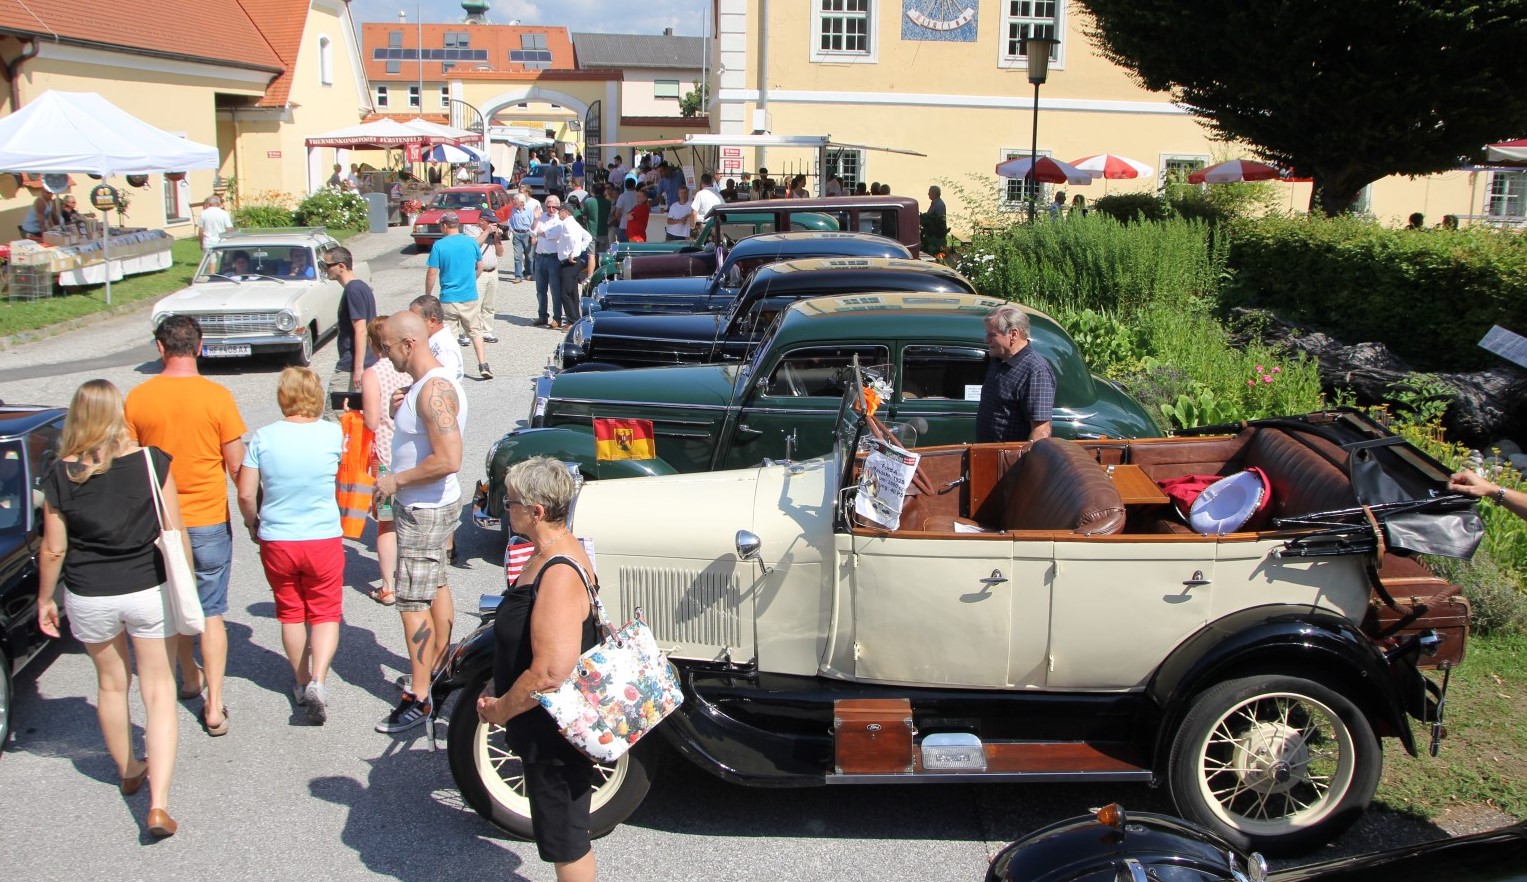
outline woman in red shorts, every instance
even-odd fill
[[[238,483],[238,499],[245,526],[260,547],[261,561],[274,594],[283,643],[294,673],[293,698],[312,724],[323,725],[328,715],[327,674],[338,645],[342,606],[344,555],[335,486],[344,441],[340,427],[332,421],[322,421],[324,386],[316,374],[308,368],[287,367],[278,380],[277,399],[284,419],[258,429],[250,438]]]

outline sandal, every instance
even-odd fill
[[[229,730],[229,715],[226,707],[222,707],[223,720],[219,725],[215,726],[209,725],[206,718],[206,709],[204,706],[200,715],[200,722],[206,734],[212,737],[219,737],[227,734]]]
[[[369,592],[368,595],[372,600],[384,606],[394,606],[396,601],[395,591],[390,588],[379,588]]]

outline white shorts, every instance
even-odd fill
[[[71,632],[81,643],[106,643],[114,639],[125,630],[133,638],[163,639],[166,635],[166,621],[169,615],[164,593],[159,585],[151,588],[123,595],[107,596],[81,596],[65,590],[65,604]]]

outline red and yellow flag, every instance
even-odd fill
[[[595,418],[593,424],[596,446],[596,460],[636,460],[656,458],[653,424],[650,420],[629,419]]]

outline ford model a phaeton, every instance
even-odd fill
[[[1437,748],[1447,668],[1463,658],[1468,606],[1411,555],[1416,551],[1468,554],[1478,539],[1478,515],[1469,500],[1446,494],[1447,473],[1438,463],[1355,412],[1341,411],[1228,427],[1185,438],[954,445],[916,449],[905,490],[888,490],[868,463],[896,447],[865,453],[866,433],[900,438],[845,406],[831,456],[734,471],[588,483],[578,499],[574,530],[595,542],[603,597],[617,619],[640,608],[683,679],[687,700],[660,728],[682,756],[730,782],[760,786],[884,783],[1139,781],[1167,785],[1181,812],[1238,845],[1276,854],[1306,850],[1333,838],[1364,810],[1378,785],[1383,737],[1417,752],[1411,717],[1431,726],[1419,743]],[[451,726],[452,766],[470,804],[511,832],[528,831],[511,758],[472,713],[471,637],[444,676],[466,688]],[[1262,527],[1205,536],[1184,525],[1155,482],[1190,474],[1229,475],[1256,467],[1271,489]],[[613,767],[595,795],[595,828],[607,830],[633,811],[650,779],[651,747],[643,744]],[[860,496],[874,490],[900,514],[866,520]]]

